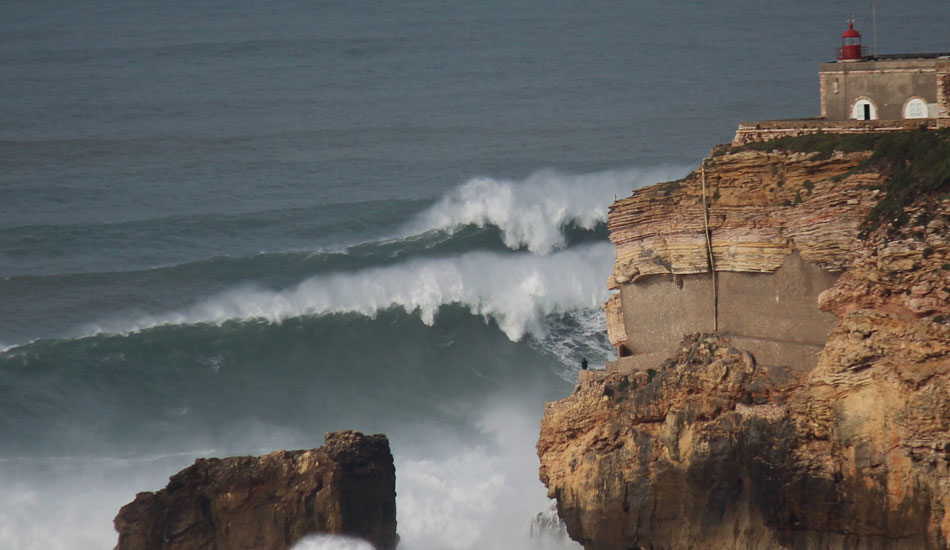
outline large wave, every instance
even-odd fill
[[[430,208],[419,215],[408,227],[408,233],[420,233],[433,230],[452,232],[469,225],[498,227],[507,246],[513,249],[526,248],[534,254],[546,254],[565,246],[564,228],[571,224],[584,229],[592,229],[599,223],[605,222],[609,205],[619,196],[628,196],[633,189],[657,182],[676,178],[687,171],[680,168],[661,168],[652,170],[631,169],[607,171],[589,174],[569,175],[550,170],[538,171],[521,181],[480,177],[474,178],[449,192]]]
[[[292,287],[276,290],[247,285],[226,291],[180,311],[104,321],[88,327],[85,332],[125,333],[170,324],[222,323],[233,320],[261,319],[276,323],[299,316],[357,313],[373,317],[380,311],[400,307],[411,313],[417,312],[424,323],[431,326],[441,306],[460,303],[473,313],[495,321],[511,340],[519,340],[527,333],[544,335],[543,316],[583,309],[596,309],[607,297],[605,279],[613,260],[613,248],[608,242],[573,247],[547,256],[516,253],[472,252],[452,257],[416,259],[400,264],[357,271],[314,276]]]

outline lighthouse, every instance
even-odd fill
[[[867,48],[861,45],[861,35],[854,27],[853,19],[849,19],[849,28],[841,35],[842,45],[837,50],[836,61],[860,61],[867,57]]]
[[[822,63],[819,70],[821,99],[821,115],[824,120],[833,121],[858,120],[862,121],[885,120],[932,119],[934,127],[944,127],[950,114],[950,53],[893,54],[869,55],[867,49],[861,42],[861,35],[854,27],[852,18],[842,36],[835,62]]]
[[[936,53],[870,54],[862,44],[861,35],[854,27],[854,20],[850,19],[846,30],[841,35],[841,44],[836,50],[836,60],[819,64],[819,78],[821,109],[819,118],[745,122],[740,124],[732,144],[737,146],[756,141],[764,141],[786,136],[796,136],[818,132],[837,133],[862,133],[872,131],[894,131],[950,128],[950,51]]]

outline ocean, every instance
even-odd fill
[[[388,434],[396,461],[398,524],[404,550],[577,547],[563,541],[529,539],[529,521],[550,506],[538,477],[534,445],[545,403],[571,393],[582,357],[596,368],[612,357],[601,309],[614,254],[604,224],[609,203],[641,186],[684,176],[716,144],[730,141],[739,121],[818,115],[817,65],[832,58],[850,14],[871,45],[870,2],[620,2],[250,1],[142,2],[5,0],[0,12],[0,549],[101,549],[115,546],[112,517],[140,491],[157,490],[196,458],[320,446],[326,431],[348,429]],[[948,51],[949,3],[910,0],[876,6],[880,52]],[[299,548],[363,548],[357,543],[330,537],[304,541]]]

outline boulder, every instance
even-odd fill
[[[381,550],[396,548],[395,469],[387,438],[381,434],[367,436],[355,431],[340,431],[325,434],[325,446],[312,450],[279,451],[258,457],[203,458],[171,477],[168,485],[160,491],[138,493],[134,501],[122,507],[113,522],[120,536],[115,550],[236,550],[240,549],[285,550],[305,536],[317,533],[340,534],[366,539]]]

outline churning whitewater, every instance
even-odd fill
[[[398,265],[368,269],[355,272],[314,276],[290,288],[275,291],[249,285],[233,289],[207,299],[183,311],[148,316],[128,322],[122,321],[94,325],[89,332],[122,333],[171,324],[222,323],[226,321],[259,319],[274,323],[301,316],[320,316],[341,313],[357,313],[372,318],[382,311],[397,307],[418,315],[424,324],[432,325],[441,306],[461,304],[472,313],[494,321],[511,340],[519,340],[526,333],[544,336],[543,320],[547,315],[595,309],[607,298],[603,275],[611,269],[613,249],[607,242],[583,245],[543,257],[526,254],[505,255],[487,252],[471,252],[454,257],[434,259],[414,259]]]
[[[8,278],[8,285],[70,283],[125,294],[137,307],[116,310],[109,304],[86,308],[83,313],[95,312],[94,319],[71,318],[67,311],[42,320],[45,325],[71,320],[58,331],[42,334],[21,325],[16,330],[27,333],[31,339],[59,337],[77,338],[97,334],[125,334],[161,325],[211,323],[258,319],[277,323],[289,318],[351,312],[373,317],[380,311],[395,307],[418,313],[423,322],[431,326],[441,306],[459,304],[476,315],[495,321],[508,337],[516,341],[527,333],[544,336],[543,320],[546,315],[597,309],[606,297],[604,281],[612,262],[612,247],[602,238],[607,206],[613,198],[643,185],[682,173],[684,169],[642,170],[629,169],[582,175],[567,175],[549,170],[538,172],[521,181],[476,177],[447,193],[433,205],[416,214],[391,236],[312,252],[293,251],[261,254],[239,258],[213,258],[203,261],[140,271],[66,274]],[[169,292],[169,282],[189,277],[189,287],[221,289],[204,297],[184,287],[168,298],[157,294]],[[175,310],[142,311],[141,302],[167,303],[184,302]]]
[[[636,187],[682,174],[682,169],[659,170],[614,170],[580,176],[540,170],[521,181],[474,177],[387,227],[390,233],[309,250],[274,250],[243,256],[215,257],[146,269],[14,276],[0,280],[0,286],[20,289],[35,311],[71,291],[82,306],[26,320],[16,329],[31,338],[0,351],[0,366],[14,389],[1,417],[7,432],[0,472],[10,488],[0,506],[16,511],[0,522],[0,543],[26,548],[65,548],[42,509],[58,507],[89,547],[111,545],[110,518],[136,491],[160,488],[163,479],[198,456],[267,452],[275,448],[312,446],[321,432],[346,427],[389,434],[397,460],[399,530],[404,550],[468,549],[529,544],[529,519],[549,506],[538,482],[533,447],[540,403],[557,395],[573,381],[581,356],[596,364],[609,357],[601,305],[607,297],[605,281],[613,262],[612,246],[603,237],[607,203]],[[300,542],[300,549],[362,548],[358,542],[325,536]],[[97,507],[88,507],[81,496],[106,478],[111,480]],[[57,495],[56,484],[39,483],[50,478],[79,491],[76,495]],[[554,549],[568,543],[550,539],[543,546]],[[88,295],[113,297],[87,302]]]
[[[524,247],[535,254],[545,254],[564,247],[566,243],[564,230],[568,225],[590,230],[606,221],[607,208],[612,201],[650,182],[662,181],[671,174],[682,173],[687,170],[642,170],[628,169],[581,175],[568,175],[549,170],[537,172],[521,182],[484,177],[474,178],[446,195],[409,225],[418,232],[429,230],[453,231],[472,225],[479,227],[494,226],[500,230],[505,245],[512,249]]]
[[[0,4],[0,59],[5,83],[0,112],[0,486],[0,550],[94,550],[116,546],[112,518],[137,492],[158,490],[198,456],[230,456],[318,446],[328,430],[351,429],[388,435],[396,462],[399,550],[555,549],[562,543],[529,539],[528,520],[549,508],[534,449],[544,405],[571,392],[583,358],[596,368],[611,356],[601,308],[613,256],[604,223],[609,205],[642,185],[679,178],[716,144],[731,141],[737,121],[814,114],[814,61],[832,54],[826,40],[853,11],[824,1],[719,3],[715,10],[699,10],[692,2],[419,2],[237,2],[230,0],[159,2],[11,0]],[[929,0],[906,0],[885,16],[890,51],[940,51],[946,25]],[[301,542],[298,550],[364,550],[358,542],[323,537]],[[788,40],[775,40],[776,28],[789,31]]]

